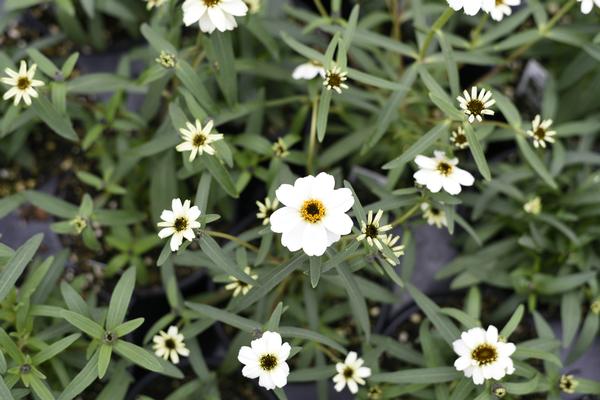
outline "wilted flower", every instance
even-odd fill
[[[385,232],[386,232],[392,229],[392,225],[388,224],[380,227],[380,221],[383,214],[383,210],[379,209],[374,218],[373,214],[373,210],[369,210],[367,217],[367,221],[361,221],[361,234],[357,236],[357,240],[362,242],[365,238],[370,247],[374,245],[381,251],[382,247],[381,241],[385,238]]]
[[[255,201],[259,211],[256,216],[260,221],[261,219],[264,226],[269,224],[271,214],[277,209],[279,205],[279,201],[275,198],[272,202],[270,198],[266,197],[263,203],[259,201]]]
[[[466,90],[463,91],[463,96],[458,96],[457,99],[459,102],[460,107],[468,117],[468,121],[472,123],[476,120],[480,122],[482,121],[484,115],[494,115],[494,111],[489,108],[497,102],[491,98],[493,93],[482,88],[478,95],[478,87],[473,86],[470,93]]]
[[[254,14],[260,11],[261,5],[261,0],[244,0],[244,1],[249,8],[249,12],[252,14]]]
[[[336,366],[337,374],[333,377],[333,381],[335,384],[335,390],[340,393],[344,388],[347,385],[351,393],[356,394],[358,391],[358,385],[364,385],[366,381],[363,379],[371,376],[371,369],[363,366],[364,360],[358,357],[357,352],[352,351],[347,354],[344,362],[337,363]]]
[[[464,129],[461,125],[456,129],[458,130],[452,131],[452,132],[450,140],[453,145],[457,148],[460,149],[464,149],[468,147],[469,145],[468,140],[465,134]]]
[[[156,7],[160,7],[162,5],[167,1],[165,0],[145,0],[147,9],[149,10]]]
[[[474,182],[474,177],[468,172],[457,167],[458,162],[457,158],[450,159],[446,157],[445,152],[441,151],[434,151],[434,158],[419,155],[415,158],[415,162],[420,168],[413,176],[418,184],[424,185],[433,193],[439,192],[442,188],[450,194],[455,195],[461,192],[461,186],[471,186]]]
[[[593,8],[594,4],[598,7],[600,7],[600,0],[578,0],[578,2],[581,2],[581,12],[584,14],[589,14]]]
[[[317,61],[311,61],[300,65],[295,68],[292,74],[293,79],[298,80],[304,79],[305,80],[310,80],[314,78],[319,75],[324,78],[326,77],[326,72],[321,63]]]
[[[401,244],[395,244],[400,240],[400,236],[388,234],[381,240],[383,244],[390,248],[395,256],[397,258],[404,255],[405,246]],[[394,266],[398,263],[393,259],[385,256],[385,260],[393,266]]]
[[[216,29],[222,32],[232,30],[237,27],[237,23],[234,17],[238,17],[245,16],[248,11],[247,5],[241,0],[187,0],[182,4],[183,16],[183,22],[187,27],[197,22],[202,32],[211,33]]]
[[[4,93],[3,99],[7,100],[14,97],[14,105],[18,105],[22,99],[28,107],[32,102],[31,98],[37,98],[38,94],[34,87],[44,86],[44,82],[34,79],[37,66],[36,64],[32,64],[30,68],[28,69],[26,61],[22,60],[20,64],[20,68],[18,72],[6,67],[5,72],[8,76],[1,79],[4,84],[12,86],[9,90]]]
[[[80,216],[77,216],[71,220],[70,223],[73,227],[75,230],[77,234],[81,234],[86,227],[87,227],[87,223],[85,219]]]
[[[526,202],[523,206],[524,211],[528,213],[533,215],[537,215],[541,212],[542,208],[541,197],[537,196]]]
[[[174,68],[176,65],[176,59],[175,55],[165,51],[161,51],[159,57],[155,59],[156,62],[165,68],[168,69]]]
[[[288,156],[289,154],[288,148],[284,140],[283,140],[280,136],[274,144],[273,142],[272,148],[274,155],[279,158],[284,158]]]
[[[571,373],[567,375],[563,374],[560,379],[559,388],[565,393],[571,394],[575,393],[575,390],[579,383],[574,377]]]
[[[511,6],[518,6],[521,4],[521,0],[495,0],[493,1],[485,1],[483,6],[485,11],[489,13],[493,20],[497,21],[501,21],[505,16],[511,16],[512,12]]]
[[[546,143],[554,143],[555,141],[554,136],[556,135],[556,131],[548,130],[551,126],[553,122],[551,119],[544,120],[542,121],[540,115],[536,115],[532,123],[532,130],[528,130],[527,133],[528,136],[532,137],[533,141],[534,147],[539,148],[546,148]]]
[[[290,343],[282,343],[282,339],[279,333],[266,331],[261,338],[253,340],[250,346],[244,346],[240,348],[238,355],[238,359],[244,366],[242,370],[243,376],[252,379],[259,378],[259,385],[268,390],[284,387],[287,383],[287,378],[289,374],[289,367],[286,361],[289,356],[291,349]]]
[[[441,228],[443,226],[447,226],[447,219],[445,211],[436,207],[431,206],[429,203],[421,203],[421,209],[423,213],[423,216],[429,225],[434,225],[438,228]]]
[[[270,218],[271,230],[277,233],[282,233],[281,244],[291,251],[297,251],[301,249],[309,256],[321,256],[329,246],[338,241],[341,235],[345,235],[351,232],[353,224],[351,219],[346,213],[354,203],[353,193],[348,188],[334,189],[335,181],[332,175],[323,172],[316,176],[309,176],[297,179],[293,185],[283,184],[276,191],[277,198],[284,206],[273,213]]]
[[[343,89],[349,89],[348,85],[344,83],[347,79],[347,72],[341,70],[339,66],[334,66],[334,67],[326,71],[324,80],[323,85],[329,90],[335,90],[340,95]]]
[[[496,386],[498,387],[493,388],[493,392],[496,397],[498,398],[502,398],[506,396],[507,392],[506,388],[500,386]]]
[[[191,241],[196,237],[193,229],[201,227],[197,220],[201,213],[197,206],[190,207],[191,201],[187,200],[182,204],[181,200],[178,198],[172,200],[172,210],[164,210],[161,215],[163,222],[159,222],[158,226],[163,228],[157,235],[162,239],[171,236],[170,247],[172,251],[177,251],[181,245],[184,238]]]
[[[596,315],[600,315],[600,298],[592,302],[591,306],[590,307],[591,311]]]
[[[181,128],[180,131],[182,138],[185,141],[176,146],[176,150],[180,152],[190,151],[189,162],[193,161],[197,154],[201,155],[205,152],[210,155],[214,155],[215,151],[211,144],[224,138],[222,134],[211,134],[213,127],[213,121],[209,121],[203,128],[199,120],[195,120],[195,125],[189,122],[186,123],[187,129]]]
[[[480,327],[473,328],[461,333],[461,338],[453,342],[453,348],[455,352],[459,357],[454,364],[455,368],[459,371],[463,371],[465,376],[472,379],[476,385],[483,384],[485,380],[490,379],[500,380],[506,375],[511,375],[514,371],[513,361],[510,357],[517,348],[514,344],[500,341],[498,335],[498,331],[495,326],[489,325],[487,331]]]
[[[244,295],[248,293],[253,286],[252,285],[242,281],[233,276],[229,276],[228,278],[230,282],[225,287],[226,290],[233,290],[233,297],[237,297],[239,294]],[[250,277],[255,280],[258,278],[258,275],[252,273],[252,269],[248,266],[244,268],[244,273]]]
[[[165,359],[166,360],[171,359],[172,363],[177,364],[179,363],[179,355],[186,357],[190,355],[189,349],[186,348],[184,341],[184,337],[178,330],[177,326],[170,326],[167,332],[161,331],[153,337],[153,348],[157,356]]]

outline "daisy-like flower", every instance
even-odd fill
[[[563,374],[560,379],[559,386],[559,387],[564,393],[571,394],[575,393],[575,390],[579,383],[575,378],[574,375],[570,374],[567,375]]]
[[[158,236],[162,239],[171,236],[170,247],[172,251],[177,251],[181,245],[184,238],[191,241],[196,237],[193,229],[201,227],[197,220],[201,213],[197,206],[190,207],[191,201],[186,199],[183,205],[179,198],[172,200],[172,210],[163,210],[161,217],[163,221],[158,223],[158,226],[164,228],[159,231]]]
[[[344,83],[347,79],[347,71],[342,71],[340,67],[336,66],[326,70],[324,79],[323,84],[328,90],[334,90],[340,95],[343,89],[349,89],[348,85]]]
[[[521,4],[521,0],[494,0],[492,1],[485,1],[483,5],[484,10],[489,13],[493,20],[497,21],[501,21],[505,16],[511,16],[512,12],[511,6],[518,6]]]
[[[248,7],[243,0],[187,0],[182,4],[183,16],[183,21],[186,27],[198,22],[201,32],[212,33],[216,29],[222,32],[232,30],[237,27],[237,23],[234,17],[241,17],[246,15],[248,11]]]
[[[555,139],[556,131],[549,129],[553,123],[552,119],[542,120],[540,115],[536,115],[532,123],[532,129],[527,131],[527,135],[531,137],[533,140],[534,147],[539,148],[546,148],[546,143],[554,143]]]
[[[449,6],[456,11],[463,9],[465,14],[472,16],[477,14],[484,6],[484,1],[491,1],[489,0],[446,0]]]
[[[358,385],[363,385],[366,383],[364,378],[371,376],[371,369],[363,366],[364,360],[358,357],[357,353],[351,350],[346,357],[345,361],[336,364],[336,369],[338,373],[333,377],[333,381],[335,384],[335,390],[340,393],[346,385],[352,394],[356,394],[358,391]]]
[[[176,150],[180,152],[190,151],[189,162],[193,161],[198,154],[201,155],[205,152],[210,155],[215,155],[215,150],[211,145],[211,143],[224,139],[222,134],[212,134],[213,126],[214,126],[213,121],[209,121],[203,128],[199,120],[195,120],[195,125],[190,122],[186,122],[187,129],[181,128],[180,131],[182,138],[185,141],[176,146]]]
[[[253,340],[250,346],[244,346],[240,348],[238,355],[238,359],[244,366],[242,370],[243,376],[252,379],[259,378],[259,385],[268,390],[284,387],[287,383],[287,378],[289,374],[289,367],[286,361],[289,356],[291,349],[290,343],[282,343],[282,339],[279,333],[266,331],[261,338]]]
[[[148,10],[151,10],[152,8],[159,7],[165,3],[167,1],[165,0],[145,0],[146,2],[146,6]]]
[[[464,130],[462,126],[459,126],[456,131],[452,131],[450,139],[451,143],[458,149],[464,149],[468,147],[469,145],[468,140],[465,134]]]
[[[296,80],[300,80],[302,79],[307,80],[311,80],[319,75],[323,78],[327,77],[326,76],[326,72],[323,66],[320,62],[314,60],[300,65],[295,68],[292,74],[292,78]]]
[[[237,297],[239,295],[246,295],[250,290],[253,286],[245,282],[239,280],[233,276],[229,276],[228,278],[230,282],[225,287],[226,290],[233,290],[233,297]],[[258,278],[258,275],[252,273],[252,269],[248,266],[244,268],[244,273],[250,277],[255,280]]]
[[[537,215],[541,212],[542,208],[542,204],[541,199],[539,196],[537,196],[526,202],[523,206],[524,211],[528,213],[533,215]]]
[[[275,198],[272,202],[271,199],[267,197],[264,202],[256,201],[257,208],[258,206],[259,211],[256,215],[257,219],[262,220],[262,225],[268,225],[270,221],[270,217],[273,212],[277,209],[279,205],[279,201]]]
[[[173,364],[178,364],[180,359],[179,356],[189,357],[190,352],[186,347],[184,341],[184,337],[178,330],[177,326],[170,326],[166,333],[160,330],[159,334],[153,337],[153,348],[156,355],[167,360],[170,358]]]
[[[357,236],[357,240],[360,241],[367,239],[366,240],[370,247],[374,245],[380,250],[382,250],[382,246],[381,242],[385,237],[385,232],[386,232],[392,229],[392,225],[388,224],[380,227],[380,221],[383,214],[383,210],[379,209],[374,218],[373,214],[373,210],[369,210],[367,217],[367,221],[361,221],[361,234]]]
[[[282,233],[281,244],[293,252],[302,249],[308,256],[320,256],[325,252],[326,248],[340,239],[341,235],[345,235],[351,232],[353,224],[351,219],[346,213],[354,203],[354,198],[351,190],[346,188],[334,189],[335,181],[332,175],[323,172],[316,176],[309,176],[297,179],[293,185],[283,184],[276,191],[277,198],[284,206],[273,213],[270,218],[271,230],[277,233]]]
[[[434,207],[433,207],[428,203],[421,203],[421,209],[423,213],[423,217],[429,225],[434,225],[438,228],[441,228],[443,226],[447,226],[447,218],[444,210]]]
[[[404,253],[405,246],[401,244],[396,244],[400,240],[400,236],[396,236],[391,234],[387,235],[381,240],[383,244],[389,247],[397,258],[401,257]],[[393,266],[397,264],[395,260],[385,256],[386,261]]]
[[[18,105],[22,98],[25,103],[28,106],[32,104],[31,98],[37,98],[39,93],[33,88],[45,85],[44,82],[34,79],[37,66],[36,64],[32,64],[30,68],[28,69],[26,61],[22,60],[20,64],[20,68],[18,72],[6,67],[5,72],[8,76],[1,79],[3,83],[13,87],[4,93],[3,99],[7,100],[14,97],[14,106]]]
[[[415,159],[415,163],[421,168],[413,176],[418,184],[424,185],[432,192],[437,193],[443,188],[448,194],[455,195],[461,192],[461,186],[471,186],[474,182],[474,177],[468,172],[457,167],[458,162],[457,158],[450,159],[446,157],[445,152],[441,151],[434,151],[434,158],[418,155]]]
[[[288,156],[289,154],[288,147],[284,140],[281,137],[277,139],[277,141],[272,145],[272,149],[275,156],[282,159]]]
[[[581,12],[584,14],[589,14],[593,8],[594,4],[598,7],[600,7],[600,0],[578,0],[578,2],[581,2]]]
[[[454,364],[455,368],[459,371],[463,371],[465,376],[472,379],[476,385],[483,384],[485,380],[490,379],[500,380],[506,375],[511,375],[514,371],[513,361],[510,357],[517,348],[513,343],[507,343],[499,340],[497,327],[490,325],[487,331],[480,327],[473,328],[461,333],[461,338],[453,342],[453,348],[455,352],[459,357]]]
[[[473,86],[470,93],[466,90],[462,91],[464,96],[458,96],[457,99],[459,102],[460,107],[468,117],[468,121],[472,123],[476,120],[480,122],[482,121],[484,115],[494,115],[494,111],[489,108],[497,102],[491,98],[493,93],[482,88],[478,95],[478,87]]]

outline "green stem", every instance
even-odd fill
[[[426,55],[428,49],[431,43],[436,32],[443,28],[443,27],[455,12],[452,8],[448,7],[444,13],[437,19],[429,31],[421,48],[419,54],[419,61],[423,61]]]
[[[318,10],[322,17],[328,17],[328,14],[322,2],[322,0],[314,0],[314,3]]]
[[[406,212],[391,223],[391,225],[395,226],[400,225],[403,223],[415,214],[419,209],[421,205],[421,202],[418,202]]]
[[[316,96],[312,102],[312,110],[310,130],[309,146],[308,150],[307,163],[307,171],[309,175],[313,174],[314,170],[313,163],[316,145],[317,128],[318,99]]]
[[[489,14],[485,13],[484,14],[475,28],[471,33],[471,38],[472,46],[476,46],[475,45],[478,40],[482,30],[485,25],[489,19]]]
[[[571,0],[565,4],[553,17],[545,26],[540,29],[540,30],[543,36],[544,35],[550,31],[568,11],[576,4],[577,0]]]

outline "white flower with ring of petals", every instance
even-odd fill
[[[365,385],[365,378],[371,377],[371,369],[363,366],[364,360],[358,357],[357,353],[353,351],[349,352],[344,361],[336,364],[337,374],[333,377],[333,381],[335,384],[335,390],[340,393],[346,385],[352,394],[356,394],[359,388],[358,385]]]
[[[3,98],[4,100],[8,100],[14,97],[14,106],[18,105],[22,99],[25,103],[28,106],[32,104],[31,98],[38,98],[38,92],[33,88],[39,87],[44,85],[44,81],[36,80],[34,78],[37,66],[36,64],[32,64],[30,68],[28,69],[26,61],[22,60],[20,64],[20,68],[18,72],[6,67],[5,72],[8,76],[1,79],[2,83],[13,87],[4,93]]]
[[[221,32],[232,30],[238,26],[235,17],[241,17],[246,15],[248,11],[248,7],[243,0],[187,0],[182,4],[183,16],[183,21],[186,27],[198,22],[201,31],[207,33],[212,33],[215,29]]]
[[[287,378],[289,374],[289,367],[286,361],[288,359],[291,349],[290,343],[282,343],[282,339],[279,333],[267,331],[263,333],[261,338],[253,340],[250,346],[242,346],[239,351],[238,355],[238,359],[244,366],[242,370],[243,376],[252,379],[259,378],[259,385],[268,390],[284,387],[287,383]]]
[[[178,330],[177,326],[170,326],[167,332],[161,331],[153,337],[153,348],[156,356],[164,358],[166,360],[170,359],[173,364],[179,364],[179,355],[186,357],[188,357],[190,353],[186,347],[184,341],[184,337]]]
[[[420,168],[413,176],[418,184],[426,186],[431,192],[435,193],[439,192],[442,188],[448,193],[452,195],[459,194],[462,190],[461,186],[470,186],[474,184],[474,177],[468,172],[457,167],[458,162],[457,158],[450,159],[446,157],[445,152],[441,151],[434,151],[434,158],[419,155],[415,158],[415,162]]]
[[[162,239],[171,236],[170,247],[172,251],[177,251],[181,245],[184,238],[191,241],[196,237],[193,229],[201,227],[197,220],[201,213],[197,206],[190,207],[191,203],[190,200],[186,200],[183,204],[179,198],[172,200],[172,210],[163,210],[161,217],[163,221],[158,223],[158,226],[164,228],[159,231],[158,236]]]
[[[482,88],[478,95],[478,87],[473,86],[470,93],[466,90],[463,91],[463,96],[458,96],[457,99],[459,102],[460,107],[467,116],[469,123],[473,123],[476,120],[480,122],[482,121],[484,115],[494,115],[494,111],[489,108],[497,102],[492,98],[492,92]]]

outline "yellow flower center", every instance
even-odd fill
[[[310,223],[316,223],[323,219],[325,215],[326,210],[323,204],[320,200],[312,199],[304,201],[304,202],[300,210],[300,214],[304,220]]]
[[[354,369],[350,367],[346,367],[343,372],[343,376],[347,379],[349,379],[353,377],[354,373]]]
[[[266,354],[261,356],[259,360],[259,364],[261,368],[262,369],[266,371],[270,371],[277,367],[278,363],[278,360],[276,356],[272,354]]]
[[[487,343],[485,343],[476,347],[472,352],[471,357],[476,361],[477,361],[479,366],[483,366],[488,365],[494,362],[498,359],[498,353],[496,347]]]
[[[467,109],[471,114],[476,115],[480,115],[483,110],[484,110],[484,106],[483,102],[478,99],[473,99],[467,103]]]
[[[29,88],[31,83],[31,82],[28,77],[19,77],[17,81],[17,88],[21,90],[25,90]]]
[[[199,147],[203,146],[206,142],[206,136],[205,136],[201,134],[196,134],[193,138],[192,142],[193,146],[198,147]]]
[[[206,7],[213,7],[219,4],[221,0],[202,0],[204,3]]]
[[[448,176],[452,173],[453,169],[452,165],[446,162],[439,162],[437,167],[437,171],[442,175],[444,176]]]
[[[188,222],[187,218],[183,217],[178,217],[180,218],[175,219],[173,226],[176,232],[181,232],[186,230],[188,226]]]

